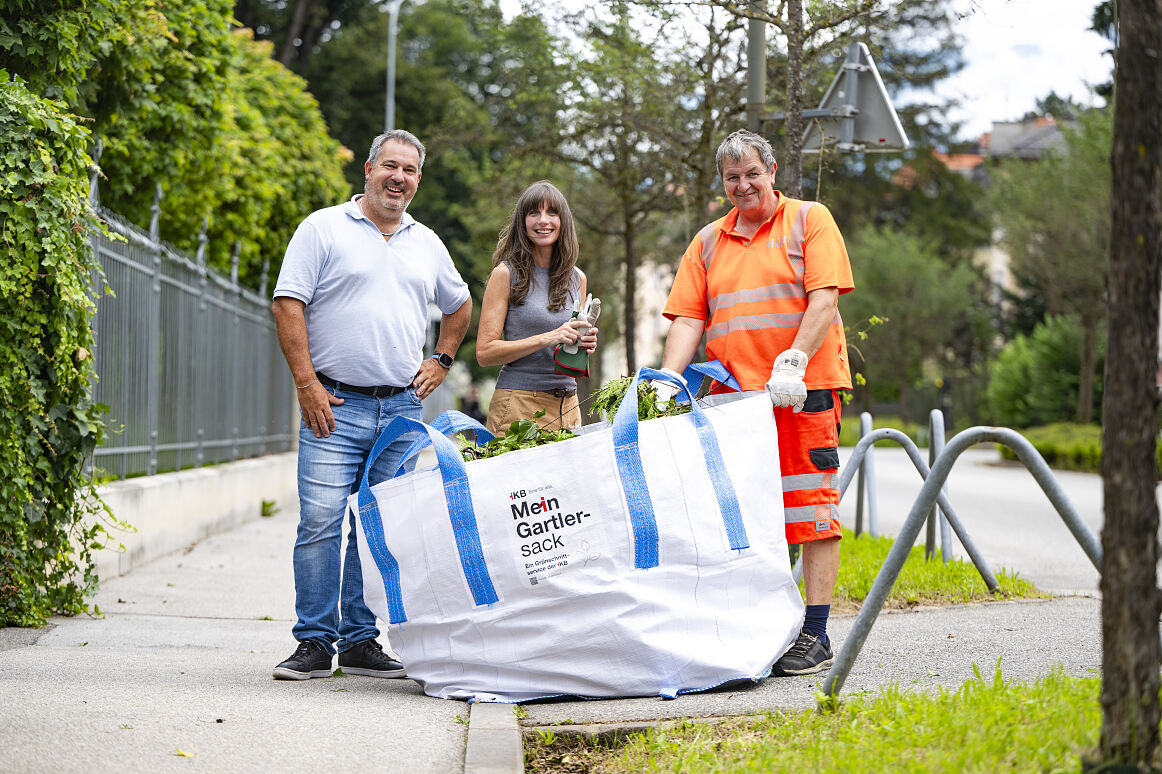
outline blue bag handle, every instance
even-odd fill
[[[478,421],[457,410],[451,409],[442,413],[431,422],[430,426],[446,436],[465,431],[473,431],[476,445],[482,445],[493,439],[494,435],[489,431]],[[433,443],[427,434],[423,434],[415,440],[409,448],[404,452],[399,465],[391,477],[394,478],[406,473],[405,466],[414,456]]]
[[[736,391],[741,392],[741,387],[735,378],[719,360],[712,360],[702,363],[692,363],[685,370],[681,376],[690,384],[701,384],[703,376],[707,376],[720,383]],[[685,403],[685,396],[681,395],[681,402]]]
[[[369,475],[375,461],[388,445],[406,432],[418,431],[427,435],[434,446],[444,485],[445,498],[463,572],[477,606],[495,603],[499,599],[491,580],[485,560],[469,489],[466,469],[456,445],[435,428],[407,417],[397,416],[381,432],[368,455],[362,480],[358,492],[359,514],[370,552],[384,580],[390,623],[401,623],[407,620],[402,598],[398,563],[387,547],[377,502],[370,490]]]
[[[731,549],[738,550],[749,548],[749,541],[742,520],[736,491],[725,468],[713,426],[693,397],[688,385],[663,372],[643,367],[634,375],[613,421],[613,435],[615,455],[627,500],[635,544],[635,568],[646,569],[659,565],[658,547],[659,537],[653,506],[641,461],[638,428],[638,383],[642,378],[655,379],[678,385],[690,400],[693,418],[711,482],[714,488]]]

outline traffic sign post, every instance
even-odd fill
[[[821,153],[825,147],[845,152],[899,152],[907,149],[910,145],[868,49],[864,43],[851,43],[848,48],[847,60],[827,91],[817,109],[802,111],[803,118],[811,120],[803,136],[802,153]],[[770,119],[784,119],[785,112],[767,114]]]

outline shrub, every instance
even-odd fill
[[[1101,427],[1094,424],[1082,425],[1062,422],[1039,427],[1023,429],[1019,431],[1034,447],[1051,467],[1082,472],[1100,473],[1101,463]],[[1162,445],[1156,445],[1155,459],[1157,477],[1162,480]],[[997,444],[1003,459],[1017,460],[1016,454],[1006,446]]]
[[[5,260],[0,272],[0,472],[0,625],[38,625],[50,614],[86,612],[85,596],[97,586],[90,553],[104,546],[105,524],[91,516],[102,508],[83,466],[104,433],[100,407],[91,404],[89,386],[95,377],[92,358],[93,279],[101,275],[87,233],[100,226],[89,204],[87,179],[90,160],[84,149],[91,135],[59,103],[43,99],[0,68],[0,244],[5,245]]]
[[[993,422],[999,425],[1021,428],[1072,420],[1076,417],[1081,367],[1082,331],[1077,319],[1067,316],[1051,316],[1038,325],[1030,336],[1016,336],[1001,352],[991,367],[986,403]],[[1096,415],[1100,415],[1101,392],[1099,379],[1094,391]],[[1105,347],[1099,346],[1099,361]]]
[[[926,447],[928,443],[928,426],[906,421],[897,416],[873,416],[873,429],[889,428],[901,431],[920,447]],[[845,413],[841,425],[839,440],[839,446],[854,446],[860,441],[860,416],[854,412]],[[876,441],[875,447],[899,447],[898,442],[891,440]],[[951,429],[945,428],[946,437],[951,436]]]

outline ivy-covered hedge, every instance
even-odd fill
[[[93,283],[100,275],[87,235],[99,225],[88,203],[89,134],[62,105],[31,93],[24,83],[0,69],[0,241],[5,259],[0,265],[0,625],[39,625],[52,613],[73,614],[88,611],[85,598],[97,585],[91,555],[107,538],[103,518],[92,518],[103,509],[83,465],[103,435],[100,407],[91,404]]]
[[[303,80],[270,58],[270,43],[255,43],[248,31],[234,29],[232,0],[89,0],[63,3],[34,0],[9,0],[0,18],[0,67],[23,79],[33,93],[63,102],[73,114],[91,119],[92,134],[103,142],[101,204],[145,229],[149,224],[156,186],[162,186],[161,238],[190,254],[197,250],[202,223],[208,223],[206,257],[209,265],[229,274],[234,244],[241,246],[239,273],[241,283],[257,289],[264,259],[269,259],[272,275],[277,273],[285,247],[297,224],[313,210],[341,202],[351,194],[342,167],[353,154],[329,136],[317,103]]]

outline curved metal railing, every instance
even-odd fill
[[[967,533],[942,492],[953,465],[962,452],[980,442],[994,442],[1008,446],[1031,473],[1099,573],[1103,559],[1099,540],[1084,522],[1045,461],[1029,441],[1015,431],[1007,428],[977,426],[958,433],[936,457],[929,470],[913,442],[899,430],[881,429],[865,434],[853,451],[840,482],[841,498],[868,449],[878,440],[889,438],[902,444],[925,481],[863,605],[823,684],[823,694],[834,697],[840,691],[918,535],[921,523],[927,520],[937,502],[991,590],[997,589],[995,579],[990,583],[991,572],[967,537]]]

